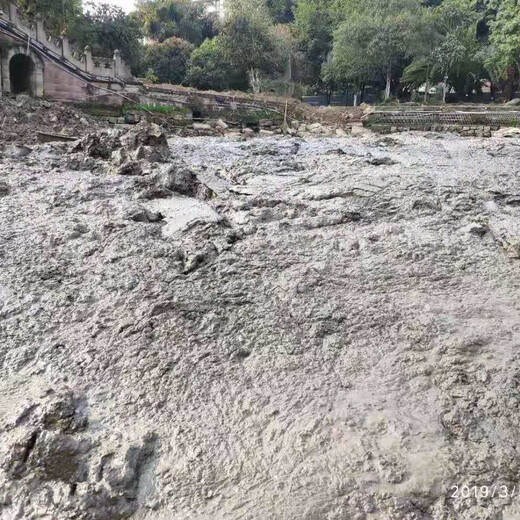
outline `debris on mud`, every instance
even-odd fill
[[[517,174],[518,147],[514,138],[484,138],[410,132],[383,137],[357,127],[360,135],[338,135],[323,122],[295,136],[256,133],[252,140],[221,125],[220,136],[172,137],[151,123],[119,128],[88,128],[75,143],[20,140],[13,135],[0,152],[0,436],[0,517],[8,519],[151,520],[221,519],[382,520],[483,520],[520,517],[520,498],[512,491],[518,483],[519,359],[517,350],[520,238],[520,180]],[[502,486],[501,497],[468,497],[455,490]],[[10,101],[9,110],[25,125],[23,110]],[[38,118],[53,107],[29,105]]]

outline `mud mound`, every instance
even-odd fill
[[[51,132],[68,136],[81,136],[85,133],[100,127],[99,123],[93,118],[67,105],[55,102],[51,103],[44,100],[32,98],[24,94],[20,94],[14,99],[3,97],[0,106],[0,144],[9,143],[30,145],[38,143],[38,132]]]

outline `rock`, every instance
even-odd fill
[[[212,126],[208,124],[204,123],[198,123],[196,122],[192,124],[192,128],[195,130],[204,131],[210,131],[212,130]]]
[[[439,211],[443,208],[440,203],[437,199],[427,198],[428,197],[423,197],[414,200],[412,204],[412,209],[422,211]]]
[[[520,237],[512,237],[504,244],[505,250],[506,248],[507,253],[511,258],[520,259]]]
[[[369,164],[376,166],[385,165],[393,165],[397,164],[397,161],[396,161],[391,158],[387,156],[383,157],[374,157],[368,158],[366,162]]]
[[[326,155],[345,155],[346,153],[343,149],[339,148],[335,148],[335,149],[328,150],[326,153]]]
[[[466,232],[479,237],[483,237],[489,230],[488,226],[482,224],[476,223],[472,223],[474,224],[471,224],[465,228]]]
[[[215,124],[216,127],[221,130],[226,130],[230,127],[229,126],[226,122],[221,119],[218,119]]]
[[[109,159],[114,149],[119,146],[119,142],[114,142],[114,140],[110,139],[106,136],[102,136],[98,134],[89,134],[72,145],[71,152],[76,152],[83,151],[89,156],[93,158]]]
[[[348,135],[346,131],[341,128],[336,128],[335,133],[338,137],[346,137]]]
[[[515,137],[519,135],[520,135],[520,128],[516,127],[503,127],[505,128],[501,128],[493,133],[493,137],[506,137],[504,138]]]
[[[352,136],[364,136],[369,134],[371,130],[366,129],[361,123],[357,124],[353,124],[352,126],[351,133]]]
[[[163,186],[174,192],[190,196],[196,196],[200,183],[198,180],[196,175],[190,170],[188,168],[171,165],[161,174]]]
[[[165,218],[160,212],[154,212],[140,206],[137,206],[127,211],[125,218],[136,222],[149,223],[154,223],[159,222]]]
[[[18,158],[22,158],[26,157],[31,154],[33,150],[30,148],[24,145],[12,145],[9,149],[9,155],[12,157]]]
[[[117,174],[122,175],[131,175],[129,176],[141,175],[143,172],[141,163],[137,161],[128,161],[123,164],[117,169]]]
[[[254,134],[254,130],[253,130],[250,128],[244,128],[242,131],[243,134],[249,137],[252,137]]]
[[[260,135],[269,136],[271,136],[275,134],[275,132],[263,129],[260,129],[259,132]]]
[[[9,195],[10,189],[10,188],[7,182],[3,181],[0,181],[0,197],[3,197]]]
[[[506,103],[507,106],[516,106],[520,105],[520,98],[515,98]]]
[[[320,133],[324,133],[325,131],[325,129],[321,123],[312,123],[314,124],[307,125],[307,131],[318,134]]]
[[[142,154],[151,162],[164,162],[168,160],[170,155],[166,134],[160,126],[154,123],[149,123],[142,121],[129,131],[120,137],[121,145],[129,151],[135,151]]]
[[[126,160],[127,162],[127,155],[126,151],[122,148],[119,149],[115,150],[114,150],[111,155],[111,161],[116,165],[121,166]]]

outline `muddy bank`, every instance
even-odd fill
[[[56,143],[32,145],[23,154],[12,150],[0,157],[0,396],[0,517],[7,519],[278,519],[282,520],[513,519],[520,515],[515,488],[518,481],[519,328],[520,184],[517,173],[518,142],[513,138],[467,139],[451,135],[405,133],[394,136],[335,137],[169,138],[169,155],[148,153],[145,144],[118,136],[117,153],[91,154],[108,142]],[[507,492],[463,498],[452,486],[506,486]],[[121,165],[134,162],[141,168],[120,170]]]

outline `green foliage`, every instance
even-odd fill
[[[331,9],[330,0],[301,0],[296,3],[295,14],[295,24],[298,41],[297,48],[300,67],[300,77],[302,81],[310,85],[314,85],[319,88],[321,81],[321,70],[332,48],[333,32],[335,25]]]
[[[199,46],[206,38],[211,38],[216,34],[214,16],[208,15],[200,5],[190,0],[138,0],[136,13],[134,15],[143,28],[145,35],[150,39],[161,42],[174,36],[188,41]]]
[[[520,7],[516,0],[488,0],[488,5],[492,10],[493,14],[489,23],[491,33],[489,39],[493,49],[486,58],[486,66],[500,72],[505,76],[508,67],[513,66],[520,70]]]
[[[268,9],[270,15],[274,23],[278,23],[285,24],[292,22],[294,20],[293,7],[293,0],[266,0],[266,5]]]
[[[189,0],[137,0],[136,11],[130,15],[108,4],[82,4],[82,0],[18,0],[27,15],[42,14],[48,27],[55,33],[66,32],[81,48],[90,44],[93,55],[111,56],[117,48],[136,75],[144,75],[154,82],[186,83],[198,88],[220,90],[249,88],[285,94],[295,92],[295,80],[308,89],[318,91],[343,89],[348,85],[383,87],[386,80],[386,96],[396,92],[404,85],[411,90],[424,84],[433,85],[444,82],[446,90],[453,88],[460,94],[479,91],[484,79],[490,79],[494,87],[513,92],[513,82],[520,78],[520,2],[516,0],[225,0],[226,16],[220,20],[200,3]],[[286,74],[291,63],[291,76]]]
[[[272,23],[265,5],[261,0],[235,0],[229,4],[229,13],[224,22],[219,39],[224,58],[238,71],[244,76],[248,76],[252,88],[256,91],[261,72],[267,75],[283,72],[289,58],[288,49],[284,49],[284,38],[276,32],[275,27]]]
[[[139,74],[142,66],[143,52],[143,47],[140,41],[141,35],[140,27],[134,18],[125,14],[121,8],[105,3],[98,4],[87,3],[88,9],[84,15],[76,18],[69,32],[81,49],[90,44],[93,55],[111,57],[116,49],[120,50],[123,58],[131,67],[134,74]]]
[[[333,79],[339,84],[353,83],[359,86],[367,82],[379,80],[386,75],[389,89],[392,71],[398,60],[411,55],[420,48],[419,40],[423,36],[423,7],[418,0],[351,0],[346,3],[346,17],[335,32],[331,59],[324,69],[324,78],[329,81]]]
[[[482,16],[477,10],[472,0],[444,0],[442,4],[432,10],[430,22],[434,31],[430,46],[425,46],[418,59],[406,68],[403,74],[402,81],[409,86],[417,88],[422,83],[436,83],[443,81],[455,88],[457,93],[464,94],[473,90],[479,91],[481,87],[481,79],[484,75],[482,56],[481,51],[482,45],[477,38],[477,26]]]
[[[165,83],[169,82],[179,84],[183,82],[185,77],[189,58],[194,49],[193,45],[185,40],[176,37],[172,37],[162,42],[155,42],[146,46],[145,57],[145,62],[147,69],[153,73],[159,82]]]
[[[124,104],[121,109],[123,114],[129,112],[149,112],[161,114],[167,116],[177,116],[186,117],[190,112],[189,108],[170,105],[142,104]]]
[[[82,0],[20,0],[20,5],[29,16],[35,16],[39,13],[44,18],[47,26],[56,34],[60,34],[69,28],[81,14],[82,10]]]
[[[213,89],[222,91],[231,88],[247,88],[243,78],[235,74],[234,69],[226,59],[218,36],[214,38],[205,40],[200,47],[196,48],[191,55],[186,77],[186,83],[191,86],[203,90]]]

